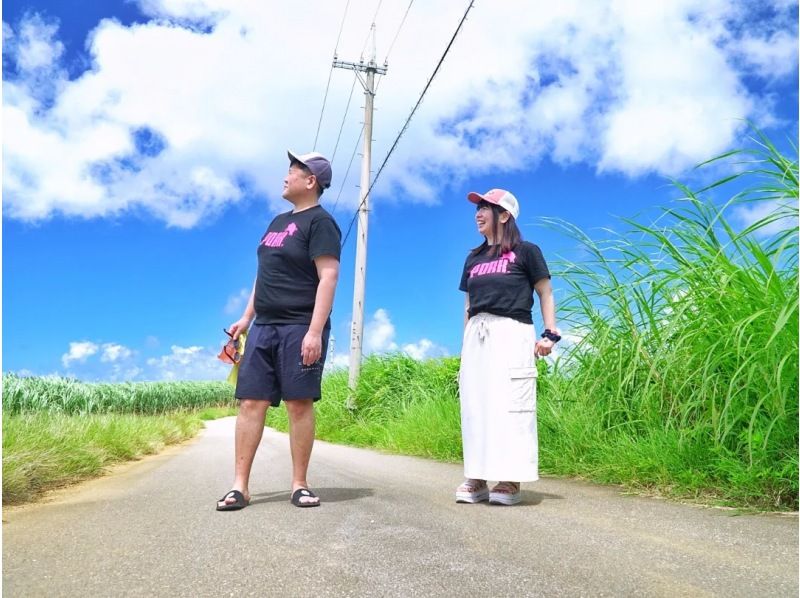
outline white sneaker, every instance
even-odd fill
[[[489,499],[490,493],[485,481],[481,481],[468,479],[456,490],[456,503],[478,503]]]
[[[489,504],[498,505],[504,505],[509,506],[517,504],[521,502],[521,494],[520,485],[506,482],[499,482],[492,490],[489,494]],[[503,488],[508,490],[516,488],[516,492],[504,492],[498,491],[498,488]]]

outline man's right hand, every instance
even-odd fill
[[[228,330],[231,334],[233,339],[237,339],[242,332],[247,331],[250,325],[251,321],[249,318],[243,317],[241,319],[230,325]]]

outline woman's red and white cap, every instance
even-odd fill
[[[516,220],[519,215],[519,204],[515,196],[508,191],[501,189],[492,189],[483,194],[472,192],[468,193],[467,198],[473,203],[477,204],[482,200],[499,206],[508,211]]]

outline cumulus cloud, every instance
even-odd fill
[[[449,355],[447,349],[439,345],[428,339],[424,338],[416,343],[403,344],[402,351],[411,357],[417,360],[422,360],[437,357],[441,357]]]
[[[385,309],[379,308],[366,323],[364,329],[364,346],[366,354],[375,353],[382,353],[399,351],[407,354],[411,357],[418,360],[445,356],[449,353],[445,348],[424,337],[417,342],[400,345],[395,341],[396,331],[389,314]]]
[[[128,359],[133,355],[133,352],[128,348],[122,345],[114,343],[107,343],[102,346],[103,351],[101,357],[101,362],[115,362]]]
[[[733,219],[744,228],[746,228],[763,221],[770,221],[755,231],[758,236],[768,236],[798,227],[798,208],[796,203],[792,204],[778,200],[769,200],[748,205],[736,206],[733,211]]]
[[[36,13],[22,21],[16,33],[7,23],[3,23],[3,39],[6,50],[13,59],[18,71],[27,73],[51,69],[62,55],[64,50],[63,44],[55,38],[58,28],[56,24],[46,22]]]
[[[397,351],[398,345],[394,342],[395,332],[395,328],[390,319],[388,312],[384,309],[380,307],[364,325],[363,344],[365,349],[364,353],[381,352]]]
[[[238,292],[228,297],[224,309],[224,313],[230,315],[241,315],[245,308],[250,297],[251,289],[243,288]]]
[[[340,343],[338,338],[331,334],[329,338],[327,355],[326,357],[325,370],[329,371],[333,369],[349,368],[349,346],[345,343]]]
[[[336,353],[329,357],[326,361],[326,370],[335,369],[345,369],[349,368],[349,354],[345,353]]]
[[[65,369],[63,375],[88,380],[121,381],[143,381],[216,380],[225,379],[230,371],[230,366],[223,363],[216,358],[219,349],[197,346],[184,347],[177,345],[171,345],[169,353],[145,359],[138,352],[119,343],[100,343],[89,341],[70,342],[68,352],[62,356],[62,363]],[[99,359],[91,359],[99,354]]]
[[[65,368],[69,368],[73,363],[85,363],[87,359],[98,352],[100,346],[90,341],[80,341],[78,342],[69,342],[69,353],[64,354],[61,359]]]
[[[759,36],[748,34],[744,35],[738,42],[736,46],[740,59],[750,65],[754,70],[765,75],[775,77],[782,77],[796,72],[797,66],[797,53],[798,43],[797,36],[783,30],[774,32],[765,36]]]
[[[224,379],[230,371],[230,366],[223,363],[217,359],[215,351],[199,346],[182,347],[177,345],[172,345],[170,353],[156,358],[149,358],[146,363],[149,368],[147,375],[149,379],[170,381],[179,380],[203,380]]]
[[[4,71],[3,123],[5,131],[3,194],[6,215],[29,221],[58,214],[90,217],[144,209],[172,226],[191,227],[251,194],[278,203],[287,147],[311,149],[324,90],[341,13],[339,3],[312,2],[301,12],[289,3],[218,0],[139,0],[139,7],[152,21],[125,26],[114,20],[100,21],[87,40],[90,69],[70,80],[63,67],[64,51],[55,23],[34,15],[4,26],[5,53],[13,68]],[[635,176],[654,172],[672,175],[734,144],[748,117],[769,119],[770,97],[747,87],[745,77],[767,80],[794,75],[797,62],[796,4],[780,0],[754,5],[744,0],[673,0],[669,2],[509,0],[500,11],[489,3],[477,3],[374,192],[378,202],[402,189],[421,202],[433,202],[444,183],[470,175],[530,169],[544,157],[562,164],[585,163],[599,170]],[[464,7],[442,0],[414,5],[389,57],[389,71],[377,91],[374,157],[384,156],[458,23]],[[354,74],[337,68],[333,74],[317,149],[332,154]],[[375,3],[353,0],[338,49],[339,59],[359,60]],[[355,100],[334,159],[334,194],[361,128]],[[406,5],[385,2],[377,17],[378,62],[382,62]],[[356,203],[355,192],[342,197],[342,206]]]

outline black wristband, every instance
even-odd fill
[[[562,337],[555,332],[549,329],[545,329],[541,336],[542,338],[546,338],[554,343],[556,343],[560,341]]]

